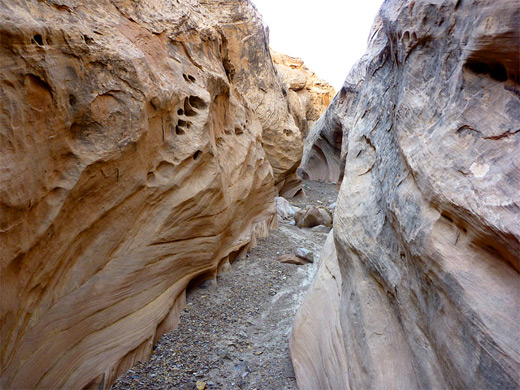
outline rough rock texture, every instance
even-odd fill
[[[225,6],[194,1],[157,1],[103,0],[87,3],[77,0],[29,1],[13,0],[0,2],[1,218],[1,388],[107,388],[114,378],[138,360],[146,360],[157,337],[175,327],[187,284],[215,276],[217,270],[242,254],[276,222],[272,171],[262,147],[262,138],[281,190],[300,159],[301,136],[290,114],[269,55],[261,20],[250,2],[228,0]]]
[[[333,87],[325,81],[317,77],[304,63],[302,59],[275,52],[271,48],[271,55],[278,72],[283,80],[285,88],[283,92],[288,98],[291,111],[296,124],[305,138],[311,129],[329,105],[336,93]]]
[[[298,207],[295,207],[290,204],[288,200],[282,197],[276,197],[274,198],[276,206],[277,214],[279,218],[287,220],[288,219],[292,219],[292,218],[296,212],[300,210]]]
[[[296,226],[300,228],[311,228],[315,226],[323,225],[331,228],[333,220],[332,213],[327,209],[323,207],[309,206],[304,209],[298,211],[294,214],[294,218]]]
[[[344,161],[340,166],[342,181],[334,219],[334,249],[330,240],[323,254],[318,275],[298,315],[291,338],[291,352],[300,389],[418,389],[518,389],[520,385],[520,190],[520,162],[519,11],[517,1],[414,1],[386,0],[371,32],[368,51],[347,77],[344,86],[323,118],[321,130],[311,148],[328,153],[323,147],[338,138],[341,127],[342,146],[334,161]],[[326,160],[304,158],[306,172],[319,172],[322,168],[310,166]]]
[[[291,197],[301,190],[301,180],[296,174],[296,170],[301,161],[303,142],[301,134],[292,117],[286,97],[283,93],[282,81],[277,74],[269,52],[267,34],[255,9],[247,2],[236,0],[223,2],[214,0],[206,1],[200,0],[202,4],[219,17],[219,27],[225,36],[222,43],[223,63],[228,78],[236,85],[238,90],[259,119],[262,126],[263,137],[262,144],[268,159],[273,169],[275,184],[280,196]],[[243,132],[243,128],[239,126],[235,129],[237,133]],[[244,17],[248,18],[248,23],[244,25]]]

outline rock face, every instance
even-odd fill
[[[260,121],[263,135],[262,144],[273,171],[275,185],[280,196],[291,197],[301,190],[301,180],[296,174],[296,170],[301,161],[303,142],[302,136],[292,117],[286,97],[283,93],[282,81],[276,73],[275,67],[270,56],[266,33],[255,9],[247,2],[235,0],[226,2],[214,1],[201,1],[204,6],[210,10],[213,15],[218,15],[219,27],[223,33],[222,52],[224,68],[229,79],[236,84],[238,90]],[[244,130],[240,127],[235,130],[239,133]],[[248,18],[248,24],[243,23],[244,18]]]
[[[187,284],[213,277],[218,269],[241,255],[275,224],[274,188],[295,190],[294,173],[301,156],[301,136],[290,113],[271,59],[259,16],[250,2],[229,0],[224,7],[218,2],[101,0],[87,4],[78,0],[35,2],[9,0],[0,5],[1,207],[1,388],[107,388],[117,376],[138,360],[146,360],[157,337],[175,327]]]
[[[338,182],[340,178],[340,172],[343,164],[340,160],[343,134],[343,128],[341,122],[341,118],[344,113],[333,110],[327,110],[319,119],[313,127],[305,140],[302,161],[297,170],[297,174],[303,179],[308,180],[317,180],[329,182]],[[330,106],[342,106],[345,98],[345,90],[342,89],[336,96]]]
[[[317,77],[304,63],[302,59],[275,52],[271,48],[271,56],[279,74],[282,78],[285,87],[283,92],[288,98],[291,111],[293,118],[305,139],[311,129],[329,105],[334,97],[336,92],[332,86],[325,81]]]
[[[520,386],[520,191],[520,140],[519,33],[518,4],[514,1],[411,1],[389,0],[384,3],[370,36],[368,51],[347,77],[344,86],[315,130],[314,144],[307,145],[302,167],[312,177],[313,172],[332,173],[331,165],[319,168],[320,164],[341,162],[338,169],[342,182],[334,218],[334,243],[330,239],[323,253],[318,275],[300,310],[291,335],[291,353],[300,389],[387,389],[447,388],[516,389]],[[326,158],[310,158],[321,151]]]

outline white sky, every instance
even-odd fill
[[[263,17],[264,24],[268,25],[270,30],[270,45],[276,51],[293,56],[302,58],[307,66],[321,78],[329,82],[339,91],[348,72],[354,63],[364,54],[370,29],[383,0],[252,0]]]

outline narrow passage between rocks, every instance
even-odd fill
[[[268,238],[258,240],[258,246],[252,250],[245,259],[234,262],[230,271],[218,274],[216,287],[212,281],[207,281],[187,293],[187,303],[181,314],[179,327],[174,331],[163,336],[154,347],[153,354],[148,362],[140,362],[117,380],[111,389],[293,389],[297,388],[288,348],[288,339],[294,316],[315,274],[320,253],[329,230],[322,225],[310,229],[294,227],[294,218],[283,220],[279,217],[279,229],[272,231]],[[334,184],[305,181],[303,186],[307,196],[290,200],[291,205],[302,208],[312,205],[331,209],[338,195]],[[302,265],[280,263],[277,259],[281,255],[294,253],[297,248],[304,248],[313,252],[315,262]]]

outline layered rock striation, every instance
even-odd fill
[[[312,177],[334,173],[342,181],[335,213],[333,235],[323,252],[317,277],[297,316],[291,337],[291,353],[298,382],[301,389],[375,388],[414,389],[476,388],[481,389],[517,389],[520,385],[520,191],[520,150],[519,21],[516,1],[389,1],[384,3],[371,33],[367,53],[350,72],[342,89],[325,114],[305,152],[301,168]]]
[[[281,77],[285,88],[283,93],[287,96],[293,118],[303,137],[305,139],[315,123],[325,111],[335,96],[336,92],[332,86],[327,82],[320,78],[305,65],[302,59],[279,53],[271,49],[271,55],[278,73]]]
[[[258,118],[262,128],[262,145],[273,170],[273,174],[276,188],[280,196],[291,197],[301,190],[301,179],[296,175],[296,171],[301,161],[303,142],[303,138],[293,118],[283,87],[283,81],[277,73],[269,52],[267,31],[264,27],[256,9],[248,2],[242,2],[237,0],[222,2],[210,0],[201,2],[212,14],[218,16],[219,28],[223,35],[222,50],[224,68],[229,79],[235,83],[239,92]],[[249,21],[244,25],[244,17]],[[245,15],[240,18],[236,15]]]
[[[188,284],[213,277],[219,269],[243,254],[276,223],[273,197],[276,192],[297,191],[298,182],[293,175],[301,157],[302,137],[291,116],[269,53],[265,32],[256,9],[247,1],[209,2],[189,0],[155,1],[102,0],[87,3],[77,0],[34,2],[10,0],[0,4],[1,208],[1,388],[106,388],[137,360],[146,360],[157,337],[176,326]]]

